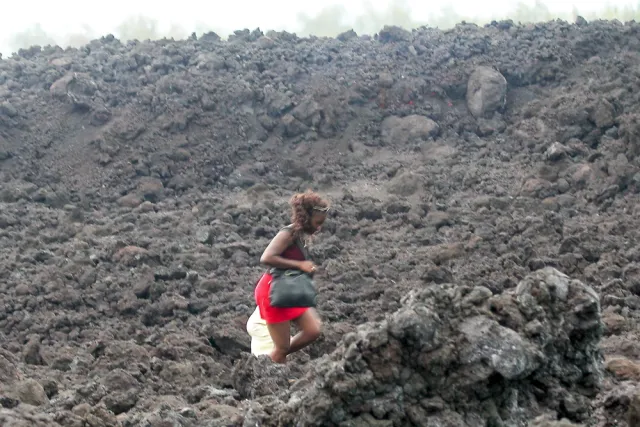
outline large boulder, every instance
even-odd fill
[[[471,74],[468,81],[466,97],[468,109],[475,118],[491,118],[495,111],[504,108],[506,102],[507,82],[504,76],[498,71],[492,68],[484,66],[480,66]]]
[[[522,425],[549,410],[572,421],[582,421],[590,416],[589,400],[597,393],[603,372],[598,345],[603,329],[598,295],[589,287],[548,266],[524,278],[517,287],[497,296],[485,287],[470,288],[446,284],[411,292],[402,300],[402,308],[381,322],[362,325],[356,332],[347,335],[332,354],[320,359],[311,371],[278,400],[270,396],[252,402],[246,419],[262,422],[262,426],[361,425],[391,426],[395,425],[446,426]]]
[[[424,141],[435,137],[440,133],[440,128],[438,124],[428,117],[413,114],[405,117],[391,116],[384,119],[381,125],[381,131],[382,137],[385,143],[391,145],[398,144],[402,145],[412,143]]]

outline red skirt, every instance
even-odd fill
[[[273,307],[271,306],[269,297],[272,278],[271,274],[265,272],[260,279],[257,284],[254,292],[256,304],[259,308],[261,318],[265,320],[265,322],[269,324],[295,320],[307,311],[308,307],[295,307],[287,308]]]

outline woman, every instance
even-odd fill
[[[312,191],[293,195],[290,201],[292,209],[292,224],[281,229],[267,247],[261,257],[260,262],[269,266],[282,269],[298,269],[311,274],[315,273],[317,266],[311,261],[306,259],[303,241],[305,235],[311,235],[319,231],[326,218],[329,207],[328,202]],[[255,290],[255,298],[261,318],[266,322],[269,333],[273,342],[273,349],[269,355],[274,362],[281,363],[286,363],[286,356],[305,347],[319,337],[321,322],[315,309],[306,307],[280,308],[271,306],[269,296],[272,276],[269,272],[265,272],[257,283]],[[290,338],[290,324],[291,320],[297,325],[301,332]]]

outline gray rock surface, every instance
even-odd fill
[[[547,266],[527,276],[514,288],[499,295],[488,295],[484,300],[469,304],[467,298],[474,290],[449,284],[433,285],[405,296],[400,309],[381,322],[361,325],[356,332],[348,334],[333,353],[318,360],[311,371],[278,403],[269,398],[262,422],[266,425],[360,425],[371,420],[383,420],[390,425],[458,425],[484,426],[486,421],[498,425],[524,425],[536,416],[540,408],[547,408],[568,419],[586,422],[593,412],[589,400],[598,393],[604,374],[601,355],[598,346],[603,329],[599,298],[592,288]]]
[[[640,322],[640,124],[639,23],[578,20],[577,24],[557,21],[532,26],[498,21],[482,27],[464,23],[451,30],[386,28],[371,37],[349,31],[336,38],[303,38],[284,32],[239,30],[227,41],[212,33],[182,41],[122,42],[108,34],[78,49],[34,46],[0,61],[0,403],[3,423],[56,423],[63,427],[146,426],[290,425],[293,418],[339,425],[483,425],[484,420],[527,423],[541,415],[594,427],[627,427],[640,419],[639,392]],[[311,187],[330,197],[333,208],[322,232],[311,241],[310,252],[320,266],[318,309],[324,325],[322,338],[292,358],[286,369],[250,358],[246,321],[254,309],[253,287],[263,270],[258,258],[271,237],[289,221],[287,201],[293,192]],[[599,348],[605,356],[605,371],[599,369]]]

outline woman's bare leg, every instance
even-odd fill
[[[287,354],[290,354],[299,350],[305,347],[317,339],[318,339],[321,333],[321,321],[317,311],[313,308],[309,308],[306,312],[295,320],[300,332],[291,339],[289,349]]]
[[[274,348],[270,355],[273,361],[277,363],[285,363],[287,354],[289,353],[291,341],[290,332],[290,322],[288,321],[270,324],[267,324],[268,329],[274,344]]]

